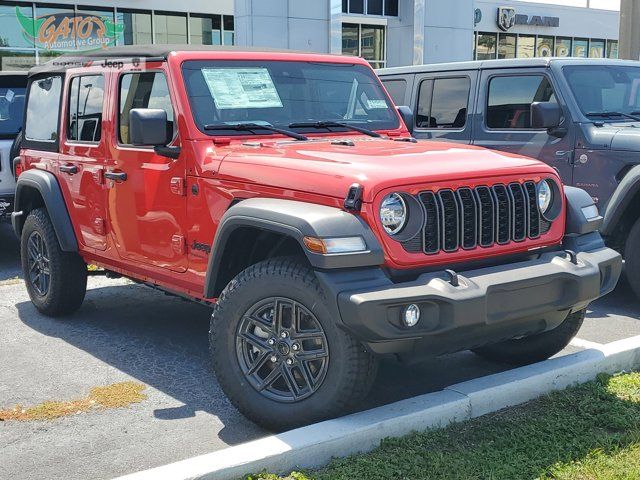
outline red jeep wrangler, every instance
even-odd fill
[[[236,407],[259,425],[278,430],[336,416],[356,407],[371,387],[379,355],[394,355],[405,361],[467,349],[492,359],[520,364],[542,360],[562,350],[579,329],[588,303],[614,289],[622,267],[619,254],[605,247],[597,230],[602,220],[589,195],[579,189],[563,187],[556,171],[543,163],[523,157],[446,143],[415,143],[397,111],[367,62],[352,57],[226,49],[158,46],[138,50],[124,46],[83,59],[63,58],[31,71],[13,225],[21,240],[24,277],[32,301],[42,313],[53,316],[69,314],[81,307],[87,286],[87,263],[182,297],[212,305],[211,353],[218,381]]]

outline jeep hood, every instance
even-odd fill
[[[634,122],[626,122],[624,123],[607,123],[600,127],[591,124],[587,124],[585,133],[589,147],[593,149],[601,149],[625,151],[640,151],[640,123]]]
[[[424,142],[412,143],[387,139],[345,137],[342,145],[333,136],[330,140],[315,138],[309,142],[289,141],[264,141],[233,145],[223,160],[219,170],[219,178],[343,198],[353,183],[360,183],[364,188],[364,202],[371,202],[378,192],[384,189],[404,186],[514,174],[553,173],[551,168],[536,160],[520,156],[452,143],[436,142]]]

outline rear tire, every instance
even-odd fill
[[[563,350],[575,336],[583,323],[586,311],[583,309],[568,316],[559,326],[551,330],[519,339],[510,340],[474,349],[472,351],[482,357],[494,361],[519,366],[538,362],[549,358]]]
[[[354,338],[339,328],[326,306],[327,300],[313,272],[293,259],[273,259],[258,263],[246,269],[228,284],[215,305],[211,321],[210,342],[213,364],[218,381],[224,392],[240,412],[260,426],[273,431],[281,431],[349,413],[368,394],[377,372],[377,360]]]
[[[640,299],[640,220],[637,220],[633,227],[631,229],[627,238],[624,252],[625,268],[624,270],[629,284],[638,299]]]
[[[63,252],[60,247],[53,226],[45,209],[41,208],[32,211],[28,216],[23,227],[21,238],[21,259],[24,278],[27,289],[32,302],[38,310],[45,315],[54,317],[71,314],[80,307],[86,294],[87,276],[87,266],[77,252]]]

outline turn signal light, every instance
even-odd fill
[[[303,239],[304,244],[309,251],[320,254],[356,253],[366,251],[366,245],[363,239],[359,236],[351,237],[347,237],[329,238],[323,239],[315,237],[305,236]]]

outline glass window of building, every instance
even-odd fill
[[[591,39],[589,45],[589,58],[605,58],[605,41],[603,40]]]
[[[398,5],[398,0],[385,0],[385,15],[388,16],[396,16],[396,18],[399,14]]]
[[[345,55],[359,56],[369,61],[373,68],[381,68],[385,66],[386,31],[384,26],[375,25],[353,24],[344,23],[342,27],[342,53]]]
[[[223,15],[223,45],[235,45],[235,34],[234,21],[234,17],[230,15]]]
[[[54,142],[58,140],[58,126],[62,80],[60,76],[49,76],[31,83],[29,96],[28,109],[26,116],[25,135],[25,139],[42,142]]]
[[[91,142],[96,143],[100,141],[101,133],[104,92],[104,79],[102,75],[95,75],[91,76],[86,76],[76,77],[71,80],[69,99],[69,109],[67,123],[67,138],[72,141]]]
[[[394,16],[398,16],[398,0],[342,0],[342,12],[346,14],[358,14]]]
[[[572,38],[567,38],[557,37],[555,47],[555,57],[570,57],[572,50]]]
[[[367,14],[370,15],[383,15],[383,0],[367,0]]]
[[[616,59],[618,58],[618,41],[616,40],[611,40],[607,41],[607,58],[611,58]]]
[[[573,52],[572,56],[575,57],[588,58],[588,45],[589,43],[588,39],[575,38],[573,44]]]
[[[496,59],[496,40],[497,38],[495,33],[484,33],[480,32],[477,37],[476,58],[479,60]]]
[[[173,13],[167,12],[155,12],[154,16],[155,42],[157,44],[187,44],[187,29],[186,14]]]
[[[27,70],[36,65],[36,57],[35,50],[30,50],[0,49],[0,70],[10,71],[23,70]]]
[[[391,97],[395,105],[406,105],[405,100],[406,91],[407,87],[407,82],[403,79],[392,79],[390,80],[383,81],[384,86]]]
[[[152,44],[151,12],[134,10],[118,9],[118,22],[123,25],[123,30],[118,40],[118,44],[123,45],[145,45]]]
[[[167,114],[169,136],[173,136],[173,122],[174,116],[166,78],[163,73],[155,72],[146,72],[144,73],[139,73],[123,75],[120,84],[120,102],[119,135],[120,141],[124,144],[129,144],[129,112],[134,108],[152,108],[165,110]]]
[[[364,0],[349,0],[349,12],[347,13],[358,14],[364,14]]]
[[[222,19],[220,15],[200,15],[190,14],[190,40],[192,44],[205,45],[222,45]]]
[[[517,36],[514,34],[506,34],[500,33],[498,40],[498,49],[497,53],[499,59],[508,59],[516,57],[516,40]]]
[[[92,49],[104,46],[114,46],[116,42],[117,25],[115,21],[113,9],[91,8],[84,8],[78,7],[76,16],[76,20],[78,27],[78,31],[76,35],[77,48],[81,50],[84,49]]]
[[[538,36],[536,43],[536,57],[550,57],[554,55],[554,37],[548,36]]]
[[[73,6],[67,7],[50,7],[42,5],[36,5],[36,18],[46,17],[51,19],[46,27],[47,31],[52,32],[58,32],[59,34],[47,41],[46,49],[51,51],[58,52],[73,50],[76,48],[75,37],[75,30],[73,26],[75,15]]]
[[[527,129],[531,127],[530,120],[530,110],[532,102],[556,101],[552,86],[546,77],[542,75],[519,75],[515,76],[501,76],[492,78],[489,84],[488,103],[486,119],[486,123],[489,128],[500,129]]]
[[[0,5],[0,43],[0,47],[5,48],[9,47],[30,48],[34,48],[34,38],[31,38],[24,34],[24,30],[28,29],[33,31],[34,26],[33,13],[33,9],[31,5],[20,4],[20,5],[9,2]]]
[[[376,25],[361,25],[361,57],[369,61],[373,68],[380,68],[384,67],[385,53],[385,27]]]
[[[521,35],[518,37],[517,50],[517,58],[533,58],[535,55],[535,49],[536,37],[532,35]]]

